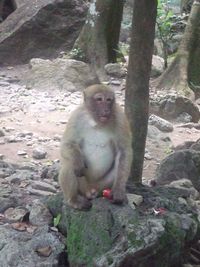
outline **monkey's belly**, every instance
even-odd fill
[[[106,176],[113,167],[114,163],[114,156],[113,151],[109,143],[100,144],[87,142],[84,147],[83,153],[84,153],[86,165],[87,165],[87,168],[85,172],[86,177],[93,180],[97,180]]]

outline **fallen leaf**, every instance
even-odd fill
[[[27,224],[22,222],[15,222],[17,223],[13,223],[11,224],[13,229],[20,231],[25,231],[27,227]]]
[[[24,181],[20,183],[19,187],[21,188],[25,188],[31,183],[27,182]]]
[[[52,248],[49,246],[45,247],[39,248],[35,251],[37,252],[39,256],[49,257],[52,252]]]

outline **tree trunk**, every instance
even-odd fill
[[[193,4],[194,0],[181,0],[180,7],[181,9],[181,13],[189,13],[191,10],[192,2]]]
[[[132,146],[133,150],[133,160],[130,178],[130,182],[141,182],[142,178],[142,174],[146,139],[148,122],[149,98],[149,83],[153,50],[154,42],[155,28],[157,9],[157,0],[140,0],[138,1],[134,1],[133,11],[132,32],[130,49],[128,71],[126,87],[125,106],[126,113],[130,122],[133,138]]]
[[[189,88],[190,82],[193,86],[191,87],[194,88],[196,84],[198,88],[200,84],[200,63],[199,59],[200,55],[200,0],[194,1],[189,17],[187,25],[181,42],[176,56],[174,60],[165,72],[158,78],[157,83],[157,89],[173,89],[190,98],[194,98],[194,92]],[[196,98],[199,92],[195,92]]]
[[[116,62],[116,58],[118,49],[118,45],[121,23],[123,12],[123,8],[124,0],[92,0],[89,9],[87,17],[86,22],[75,44],[73,49],[79,49],[83,54],[84,60],[92,64],[94,68],[102,70],[104,67],[104,65],[110,62]]]

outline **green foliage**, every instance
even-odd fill
[[[53,219],[53,223],[54,227],[57,227],[60,222],[61,218],[61,214],[60,213]]]
[[[167,155],[171,154],[173,151],[170,147],[166,147],[164,151]]]
[[[83,50],[81,48],[77,47],[78,48],[74,48],[70,51],[69,55],[71,59],[72,58],[78,60],[84,60],[85,58],[85,56]]]
[[[157,21],[156,21],[158,33],[158,37],[160,40],[162,44],[164,60],[165,60],[165,67],[167,67],[167,52],[169,40],[171,39],[173,34],[171,30],[172,29],[173,17],[174,15],[169,5],[170,3],[170,1],[166,0],[158,0],[157,13]]]

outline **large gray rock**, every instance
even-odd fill
[[[31,233],[18,231],[14,229],[9,225],[0,225],[0,267],[10,266],[21,267],[33,267],[40,266],[59,267],[64,266],[59,264],[59,255],[63,252],[64,248],[64,244],[62,244],[58,237],[55,233],[49,231],[49,227],[47,226],[39,228],[32,234]],[[40,256],[38,252],[43,249],[49,249],[51,255],[45,256]]]
[[[49,90],[49,89],[53,90],[58,89],[72,92],[82,90],[89,85],[99,82],[93,73],[88,64],[72,59],[58,58],[53,60],[33,59],[30,62],[31,69],[24,78],[24,80],[28,87],[38,88],[45,90]]]
[[[172,94],[168,94],[170,95],[161,96],[157,96],[157,98],[154,98],[150,99],[150,113],[152,113],[162,117],[166,119],[175,119],[181,114],[184,112],[188,113],[192,118],[192,122],[198,122],[200,118],[200,112],[198,106],[194,104],[191,100],[185,97]]]
[[[49,199],[48,205],[55,218],[61,213],[61,219],[58,226],[60,230],[67,238],[66,242],[70,266],[121,267],[127,266],[136,267],[159,266],[159,267],[180,266],[184,253],[184,247],[187,247],[187,243],[192,241],[198,235],[197,230],[199,222],[190,214],[194,211],[187,202],[183,205],[178,202],[177,198],[184,195],[182,189],[168,188],[158,188],[154,189],[142,186],[144,187],[134,189],[133,192],[143,197],[143,202],[137,207],[132,208],[128,205],[122,206],[112,205],[109,200],[101,198],[94,200],[92,209],[87,212],[80,211],[76,211],[63,204],[63,199],[61,195],[54,196]],[[189,193],[187,190],[185,197],[189,197]],[[160,210],[162,212],[159,214],[159,208],[165,208]]]
[[[200,139],[199,139],[195,141],[186,141],[183,143],[175,147],[174,149],[177,150],[190,149],[195,150],[200,152]]]
[[[173,125],[169,122],[168,121],[161,118],[153,114],[149,117],[149,124],[154,126],[158,128],[160,131],[165,132],[172,132],[173,130]]]
[[[27,63],[31,58],[36,57],[49,58],[56,57],[61,51],[65,51],[71,49],[84,23],[87,7],[86,1],[82,0],[58,0],[29,0],[19,3],[18,8],[11,14],[7,18],[7,19],[0,24],[0,64],[10,64]]]
[[[180,179],[186,179],[190,180],[195,188],[199,191],[200,191],[200,152],[194,150],[187,149],[183,150],[177,151],[168,156],[161,162],[156,171],[156,183],[159,185],[164,185]]]
[[[164,70],[164,59],[161,57],[157,55],[153,55],[152,60],[151,73],[151,77],[156,77],[160,75],[161,75]]]

